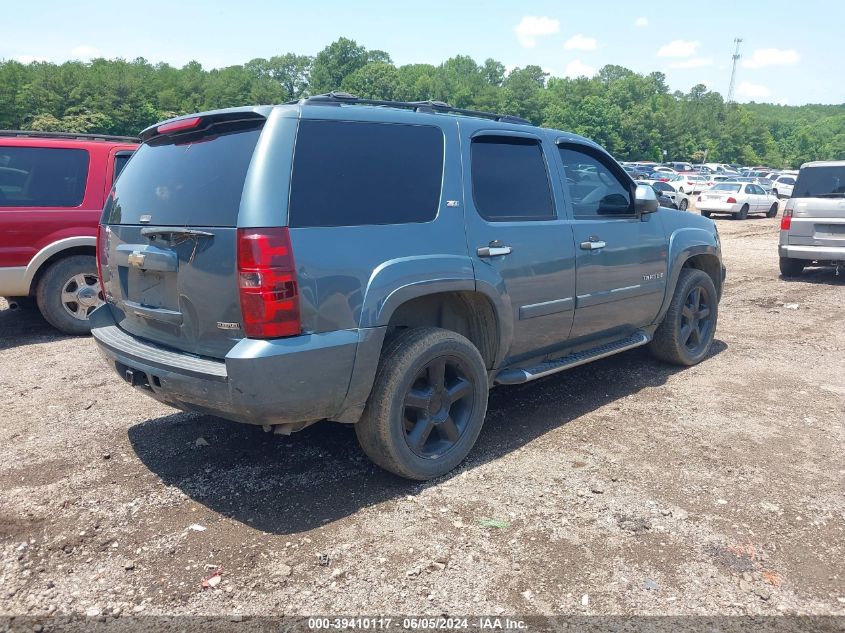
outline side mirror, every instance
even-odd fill
[[[659,209],[659,204],[655,192],[650,186],[642,185],[638,185],[635,194],[635,211],[639,214],[646,214],[655,212]]]

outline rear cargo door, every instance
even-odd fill
[[[243,337],[236,268],[237,220],[246,176],[265,119],[246,112],[241,120],[202,120],[189,129],[149,138],[137,151],[117,181],[104,209],[103,222],[107,225],[108,247],[103,273],[108,300],[119,327],[133,335],[192,354],[221,358]]]

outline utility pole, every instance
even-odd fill
[[[735,51],[732,57],[732,69],[729,87],[727,95],[727,102],[730,103],[734,101],[734,95],[737,64],[741,57],[740,52],[740,44],[744,41],[740,38],[734,38],[735,47]]]

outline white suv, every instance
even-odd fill
[[[832,265],[838,268],[845,263],[845,161],[808,162],[801,167],[791,198],[787,201],[780,226],[779,251],[781,273],[786,277],[799,275],[806,266],[816,262],[820,265]]]
[[[793,191],[796,181],[796,176],[793,174],[780,174],[772,183],[772,194],[780,198],[781,197],[788,198],[793,195]]]

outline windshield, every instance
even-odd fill
[[[806,167],[800,171],[793,193],[793,197],[832,197],[845,196],[845,164],[836,166],[814,167]]]
[[[711,189],[717,191],[734,192],[738,192],[741,186],[737,184],[721,183],[723,184],[717,184]]]

